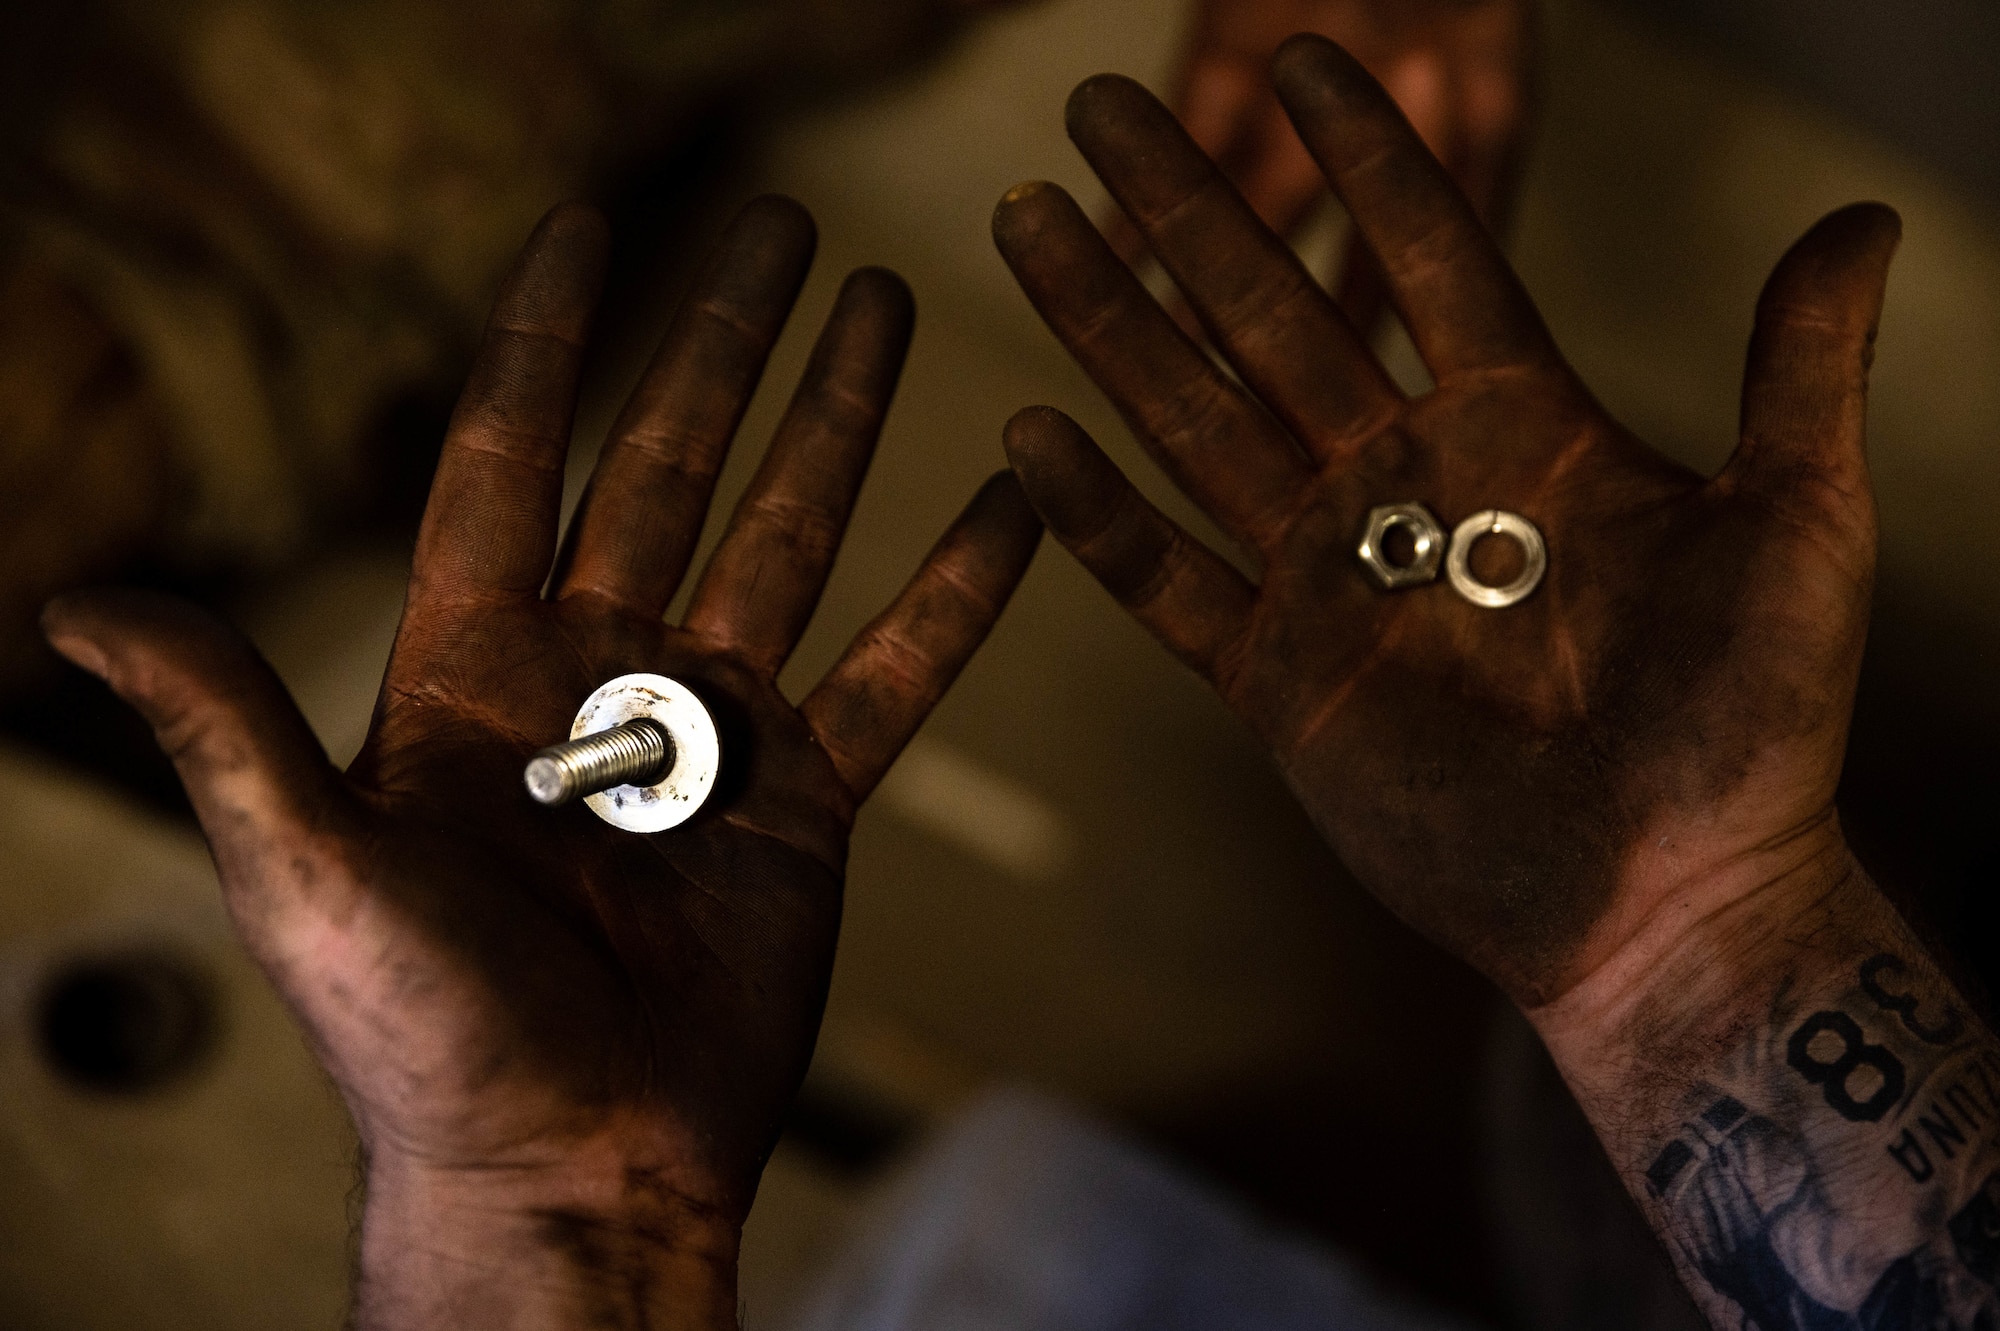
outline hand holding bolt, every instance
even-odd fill
[[[712,789],[720,763],[719,739],[711,716],[699,699],[680,682],[650,673],[618,676],[595,691],[579,710],[569,741],[541,750],[528,764],[522,776],[531,797],[552,808],[582,797],[600,818],[627,831],[656,832],[680,825],[698,811]]]
[[[753,485],[704,568],[692,568],[715,478],[806,272],[813,227],[796,205],[766,199],[748,209],[704,268],[610,437],[566,536],[559,536],[565,456],[604,249],[601,226],[577,207],[553,214],[508,284],[444,447],[380,701],[360,758],[341,772],[250,644],[195,608],[150,594],[88,593],[52,607],[47,623],[57,646],[172,730],[168,746],[211,841],[227,904],[249,949],[302,1021],[372,1148],[357,1320],[377,1323],[414,1298],[441,1308],[506,1308],[524,1322],[556,1324],[599,1294],[613,1319],[734,1324],[733,1248],[827,1001],[853,815],[989,630],[1032,557],[1040,527],[1011,477],[989,482],[891,603],[796,703],[776,680],[818,602],[892,391],[912,320],[908,291],[889,273],[868,269],[846,283]],[[541,1216],[573,1214],[581,1196],[607,1226],[663,1239],[633,1252],[635,1279],[614,1291],[571,1262],[461,1265],[453,1255]],[[571,772],[592,813],[646,839],[601,832],[575,808],[544,811],[517,782],[538,748],[613,733],[638,721],[666,732],[656,769],[590,792],[608,773]],[[670,1159],[674,1195],[630,1187],[596,1207],[603,1177],[655,1176]],[[723,717],[730,735],[728,800],[715,797]],[[675,623],[665,613],[686,583],[689,612]]]

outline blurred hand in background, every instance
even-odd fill
[[[1490,229],[1505,223],[1533,111],[1533,0],[1198,0],[1182,64],[1175,77],[1170,103],[1198,145],[1218,164],[1264,221],[1278,234],[1294,238],[1330,198],[1322,173],[1301,143],[1277,98],[1269,74],[1271,57],[1287,38],[1304,31],[1337,40],[1387,88],[1437,159],[1445,165]],[[1338,275],[1340,305],[1359,329],[1373,329],[1386,309],[1386,292],[1378,270],[1358,239],[1350,235]],[[1115,250],[1130,263],[1146,249],[1140,233],[1120,216],[1109,225]]]

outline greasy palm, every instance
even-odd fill
[[[331,768],[280,685],[240,639],[186,605],[119,595],[72,596],[46,615],[52,641],[146,711],[178,765],[216,856],[229,906],[249,947],[299,1014],[350,1106],[371,1158],[371,1189],[393,1169],[435,1177],[521,1177],[610,1161],[614,1185],[649,1189],[693,1212],[739,1222],[808,1059],[831,972],[848,830],[857,807],[989,628],[1032,555],[1039,524],[1008,477],[985,488],[904,592],[796,709],[774,678],[814,610],[889,403],[912,328],[909,292],[891,273],[867,269],[849,278],[758,476],[697,584],[679,627],[661,618],[688,567],[724,454],[811,261],[812,224],[795,203],[765,199],[746,208],[700,276],[614,430],[559,559],[556,528],[578,373],[605,252],[602,223],[584,208],[557,209],[535,233],[498,301],[480,357],[453,420],[418,544],[406,609],[365,750],[345,775]],[[638,670],[677,676],[705,698],[724,734],[723,777],[708,806],[683,828],[650,837],[613,830],[581,806],[541,810],[521,788],[525,758],[567,731],[580,702],[604,680]]]
[[[1561,993],[1635,937],[1719,906],[1839,843],[1832,803],[1867,617],[1875,525],[1862,448],[1866,367],[1897,223],[1887,208],[1857,205],[1824,219],[1785,257],[1763,294],[1748,363],[1740,447],[1722,474],[1706,480],[1656,453],[1608,417],[1561,359],[1531,303],[1472,208],[1374,80],[1334,43],[1300,36],[1278,53],[1275,82],[1299,131],[1373,252],[1437,387],[1413,398],[1399,391],[1337,309],[1160,105],[1132,82],[1106,77],[1083,84],[1069,106],[1072,136],[1180,286],[1241,382],[1213,366],[1168,320],[1060,190],[1036,184],[1012,192],[995,218],[1000,247],[1043,317],[1116,404],[1148,451],[1257,567],[1254,582],[1155,511],[1066,417],[1035,408],[1009,426],[1015,471],[1055,535],[1268,742],[1296,791],[1352,871],[1393,909],[1532,1005]],[[1383,593],[1354,555],[1368,508],[1404,500],[1425,503],[1448,527],[1488,507],[1524,513],[1546,534],[1550,572],[1532,598],[1502,611],[1474,607],[1444,582]]]

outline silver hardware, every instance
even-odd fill
[[[609,681],[590,696],[577,714],[569,741],[538,752],[524,770],[524,783],[535,800],[551,807],[580,797],[601,819],[624,830],[645,833],[667,830],[690,819],[711,793],[719,769],[720,741],[711,714],[692,692],[675,680],[652,674],[631,674]]]
[[[1500,510],[1486,510],[1465,519],[1452,532],[1445,570],[1450,584],[1467,602],[1487,608],[1502,608],[1522,601],[1538,587],[1547,569],[1547,550],[1542,535],[1532,522],[1517,514]],[[1511,582],[1497,588],[1475,580],[1469,568],[1470,550],[1480,538],[1490,535],[1511,538],[1521,549],[1524,563],[1521,571]]]
[[[674,749],[664,730],[650,719],[640,719],[544,749],[529,763],[523,776],[530,794],[541,804],[553,807],[621,785],[649,785],[668,768]]]
[[[1422,504],[1412,502],[1379,506],[1369,511],[1366,528],[1356,552],[1360,560],[1386,591],[1424,584],[1435,580],[1446,542],[1444,530],[1437,520]],[[1413,553],[1409,564],[1396,564],[1389,559],[1383,544],[1388,533],[1398,528],[1407,530],[1413,542]]]

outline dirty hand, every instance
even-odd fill
[[[1720,475],[1706,479],[1665,458],[1609,418],[1568,366],[1470,202],[1361,63],[1329,41],[1301,36],[1274,61],[1279,96],[1376,258],[1437,387],[1413,398],[1399,391],[1340,312],[1162,105],[1131,81],[1101,76],[1080,86],[1069,107],[1070,134],[1176,280],[1241,382],[1213,364],[1165,316],[1065,194],[1050,185],[1023,185],[1002,201],[994,226],[1000,248],[1045,321],[1114,402],[1149,453],[1243,551],[1249,576],[1161,516],[1067,417],[1037,407],[1010,423],[1006,445],[1026,491],[1057,538],[1269,743],[1291,784],[1347,865],[1396,912],[1533,1007],[1564,993],[1635,938],[1678,927],[1793,871],[1847,864],[1832,804],[1867,618],[1876,524],[1863,453],[1865,373],[1898,221],[1886,207],[1857,205],[1823,219],[1783,258],[1762,295],[1748,361],[1739,447]],[[1489,508],[1525,514],[1547,539],[1547,578],[1527,600],[1500,610],[1470,604],[1445,580],[1384,592],[1355,553],[1371,508],[1408,501],[1426,504],[1446,528]],[[1478,541],[1473,572],[1504,582],[1507,544]]]
[[[1294,132],[1269,78],[1271,57],[1295,33],[1314,33],[1338,41],[1384,85],[1490,227],[1504,217],[1518,172],[1532,112],[1532,0],[1200,0],[1172,101],[1193,139],[1236,185],[1257,215],[1281,235],[1290,236],[1306,223],[1326,195],[1326,180]],[[1352,322],[1365,333],[1372,331],[1383,310],[1382,281],[1358,239],[1351,237],[1341,267],[1340,303]],[[1143,240],[1130,224],[1115,218],[1109,231],[1115,248],[1130,261],[1138,254]]]
[[[881,269],[850,276],[762,466],[675,627],[662,618],[689,565],[725,452],[811,262],[813,224],[796,203],[765,198],[742,212],[699,277],[613,431],[560,557],[556,529],[578,374],[607,245],[600,219],[573,205],[545,218],[508,278],[448,434],[416,550],[406,609],[365,749],[346,774],[333,770],[278,681],[240,638],[187,605],[119,593],[59,599],[44,616],[51,642],[145,712],[178,767],[216,857],[227,902],[245,942],[292,1006],[347,1100],[367,1153],[359,1324],[736,1326],[736,1236],[815,1039],[834,954],[849,828],[862,801],[986,634],[1033,555],[1040,524],[1005,474],[983,488],[898,598],[796,708],[774,682],[819,598],[900,371],[913,320],[907,287]],[[551,812],[532,803],[521,785],[526,758],[567,732],[580,702],[605,680],[643,670],[686,681],[716,714],[725,752],[719,788],[692,822],[654,837],[615,831],[579,804]]]

